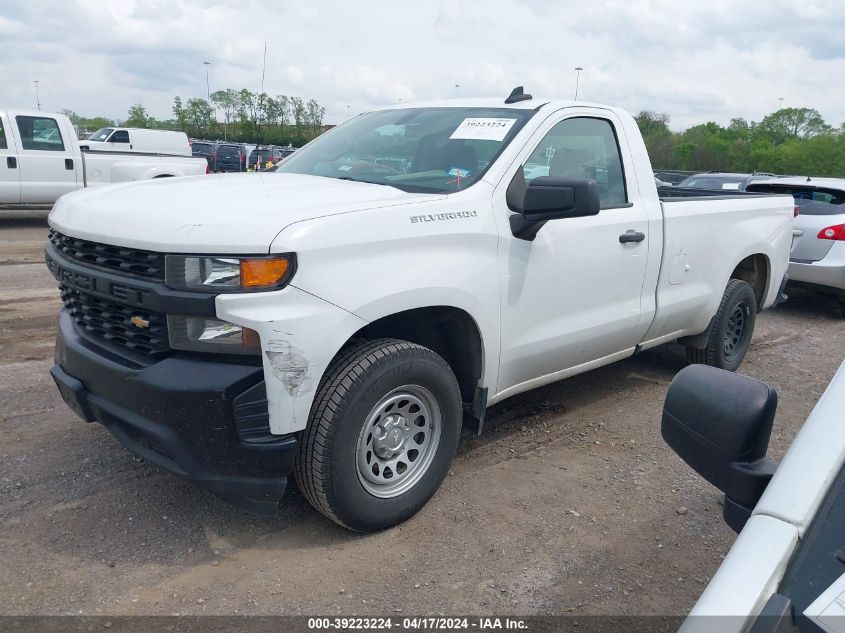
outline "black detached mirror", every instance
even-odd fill
[[[551,177],[538,177],[526,185],[523,170],[519,169],[507,189],[507,202],[510,209],[516,212],[510,219],[512,234],[522,239],[533,240],[540,228],[549,220],[596,215],[600,209],[599,189],[596,181],[588,179],[574,179]]]
[[[703,365],[692,365],[679,372],[672,381],[665,400],[661,429],[664,440],[689,465],[709,482],[726,494],[723,515],[728,525],[738,532],[744,525],[764,491],[775,470],[775,465],[766,455],[777,404],[777,392],[765,383],[740,375]]]

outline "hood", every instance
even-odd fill
[[[392,187],[314,176],[280,173],[257,174],[245,173],[161,179],[91,188],[65,195],[59,199],[49,217],[49,226],[65,234],[92,241],[153,251],[170,252],[228,254],[248,254],[267,253],[276,235],[288,225],[310,219],[443,197],[438,194],[407,193]]]

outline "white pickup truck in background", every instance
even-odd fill
[[[64,196],[51,211],[47,263],[61,287],[63,301],[53,375],[67,404],[86,420],[103,422],[129,450],[257,512],[275,512],[292,470],[309,503],[334,521],[357,531],[379,530],[409,518],[430,499],[451,467],[464,418],[481,430],[486,407],[514,395],[619,360],[663,343],[681,341],[692,361],[735,370],[749,348],[756,314],[781,299],[791,242],[794,204],[792,196],[657,189],[646,149],[633,117],[616,108],[579,102],[533,99],[517,89],[509,98],[408,104],[362,114],[310,142],[270,173],[138,183]]]
[[[27,206],[51,206],[61,195],[81,188],[113,183],[159,178],[206,174],[207,162],[201,157],[100,151],[82,152],[70,121],[65,115],[35,111],[0,110],[0,209]]]

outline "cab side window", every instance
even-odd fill
[[[523,166],[526,183],[537,177],[546,176],[571,179],[595,179],[599,185],[601,208],[606,208],[624,205],[628,202],[621,156],[615,131],[610,121],[604,119],[585,117],[576,117],[559,122],[546,135]]]
[[[18,116],[14,117],[20,134],[23,150],[64,151],[64,143],[56,120],[48,117]]]
[[[8,149],[8,147],[5,132],[3,125],[2,120],[0,120],[0,149]]]
[[[109,142],[116,143],[129,143],[129,135],[128,131],[124,130],[119,130],[114,132],[108,140]]]

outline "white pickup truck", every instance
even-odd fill
[[[105,184],[168,177],[206,174],[207,163],[203,158],[134,152],[85,152],[81,149],[70,120],[64,115],[37,111],[0,110],[0,207],[50,206],[63,194],[82,188]]]
[[[136,183],[64,196],[51,211],[47,263],[61,287],[63,301],[53,375],[67,403],[86,420],[104,423],[131,451],[258,512],[275,512],[292,470],[305,497],[324,515],[355,531],[379,530],[409,518],[434,494],[452,463],[464,419],[481,430],[486,407],[514,395],[630,356],[672,340],[686,344],[692,361],[734,370],[749,347],[756,313],[780,300],[792,237],[793,201],[790,196],[735,193],[723,196],[668,188],[660,198],[642,138],[632,117],[619,109],[580,102],[537,100],[516,90],[507,100],[449,101],[393,107],[362,114],[314,140],[270,173]]]

